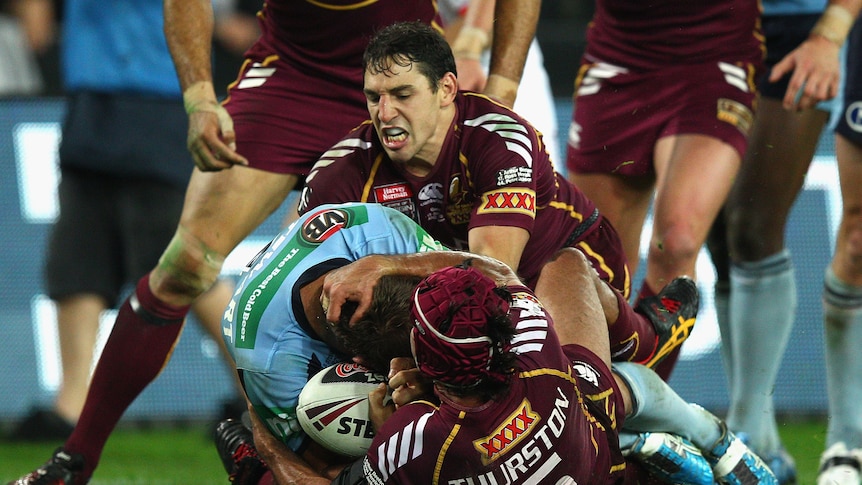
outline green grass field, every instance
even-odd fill
[[[229,484],[210,437],[211,427],[204,425],[190,425],[182,427],[155,427],[148,429],[136,429],[122,428],[113,434],[107,445],[97,472],[90,483],[94,485],[183,485]],[[781,425],[781,433],[786,446],[797,461],[800,485],[815,484],[819,457],[825,437],[825,420],[788,420]],[[46,460],[57,444],[27,445],[0,443],[0,483],[5,483],[31,470]]]

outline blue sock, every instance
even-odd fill
[[[749,435],[751,448],[763,456],[777,452],[781,446],[776,421],[773,400],[774,387],[778,372],[793,325],[797,302],[795,278],[789,251],[785,250],[757,262],[733,264],[731,268],[731,287],[729,328],[732,338],[733,363],[730,407],[726,421],[732,431],[743,431]]]
[[[626,431],[624,428],[619,431],[619,442],[621,450],[625,450],[632,447],[638,439],[639,433],[630,431]]]
[[[830,267],[826,272],[824,286],[824,323],[827,384],[829,396],[829,421],[827,433],[827,447],[842,440],[850,448],[862,448],[862,413],[859,408],[862,401],[862,353],[859,348],[862,344],[862,287],[851,286],[838,279]]]
[[[623,428],[629,431],[637,431],[666,432],[685,437],[701,449],[709,449],[720,437],[721,431],[717,418],[699,406],[693,405],[685,401],[663,380],[653,371],[639,364],[627,362],[614,362],[611,368],[628,384],[633,402],[633,412],[626,418]]]

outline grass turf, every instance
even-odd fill
[[[90,484],[95,485],[186,485],[229,484],[228,479],[211,439],[212,428],[207,425],[189,425],[180,427],[157,426],[146,429],[135,429],[121,428],[114,432],[107,443],[98,468]],[[45,461],[59,444],[24,444],[0,443],[0,483],[5,483],[32,470]]]
[[[90,484],[95,485],[189,485],[228,484],[227,476],[217,455],[211,439],[211,427],[207,425],[189,425],[181,427],[160,426],[147,429],[135,429],[121,428],[114,433],[107,444],[99,467]],[[796,460],[799,474],[799,485],[805,485],[816,483],[819,456],[823,449],[826,425],[824,420],[782,420],[780,431],[786,447]],[[0,483],[5,483],[32,470],[48,458],[58,444],[20,444],[0,443]]]

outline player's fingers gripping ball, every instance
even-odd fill
[[[413,350],[417,365],[421,372],[432,379],[452,386],[471,387],[483,381],[505,382],[508,378],[507,374],[491,367],[493,357],[508,350],[508,344],[494,341],[489,335],[489,327],[495,317],[505,316],[509,309],[509,302],[497,288],[493,281],[474,268],[457,266],[443,269],[431,274],[419,284],[414,292],[411,311],[414,322],[412,332]]]

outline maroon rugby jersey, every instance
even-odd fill
[[[596,356],[581,348],[579,355],[571,360],[563,353],[549,317],[534,296],[524,287],[512,287],[514,300],[509,313],[517,327],[514,350],[517,354],[519,371],[508,393],[478,408],[458,409],[455,405],[444,402],[438,408],[428,402],[420,401],[401,407],[384,425],[374,439],[365,459],[364,470],[369,484],[438,485],[553,483],[598,484],[619,483],[624,467],[616,433],[624,416],[623,405],[608,369]]]
[[[518,270],[519,275],[532,285],[544,263],[558,250],[583,239],[596,227],[597,207],[575,187],[554,171],[540,136],[532,126],[516,114],[479,94],[462,92],[456,96],[457,113],[432,171],[425,177],[414,176],[389,160],[379,141],[370,121],[360,126],[323,155],[309,174],[300,202],[300,213],[324,203],[363,202],[379,203],[399,210],[412,218],[441,243],[451,249],[467,250],[468,229],[485,226],[511,226],[525,228],[531,235],[523,253]]]
[[[262,32],[259,48],[263,48],[266,53],[275,52],[284,60],[298,67],[343,81],[350,87],[355,89],[356,97],[365,105],[361,90],[363,82],[362,56],[369,40],[376,32],[384,27],[400,21],[421,21],[442,29],[435,0],[378,0],[374,1],[348,0],[267,0],[259,15]]]
[[[759,62],[763,55],[762,36],[760,32],[760,2],[756,0],[657,0],[646,2],[638,0],[597,0],[593,19],[588,29],[585,59],[590,62],[604,62],[619,66],[645,70],[683,63],[729,61]]]

